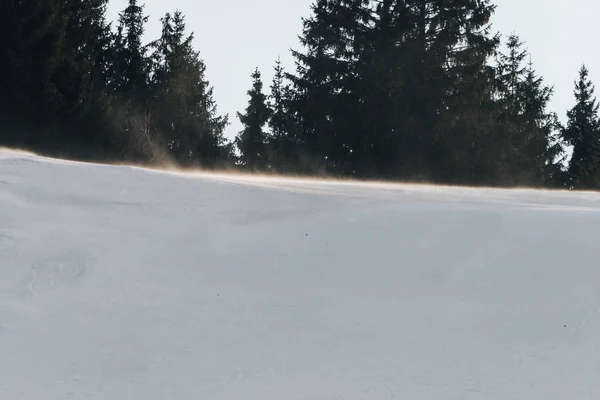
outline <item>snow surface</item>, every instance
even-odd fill
[[[0,155],[0,399],[254,399],[258,400],[527,399],[600,399],[600,194],[454,188],[412,185],[368,184],[202,174],[176,174],[123,166],[104,166],[47,159],[28,154],[2,151]]]

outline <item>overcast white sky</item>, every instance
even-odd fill
[[[238,0],[216,1],[182,0],[141,0],[149,17],[146,34],[147,42],[160,36],[160,18],[166,13],[179,9],[186,15],[188,31],[195,33],[195,46],[200,52],[207,65],[207,77],[214,89],[214,95],[220,114],[229,114],[231,124],[225,133],[231,138],[241,129],[235,113],[246,108],[247,98],[246,92],[251,84],[250,75],[256,66],[262,71],[266,92],[272,77],[272,66],[279,55],[287,69],[293,69],[294,65],[289,48],[299,49],[297,37],[301,32],[301,17],[310,15],[310,6],[314,0]],[[565,111],[573,105],[573,84],[581,64],[585,62],[595,83],[600,74],[600,55],[595,39],[598,28],[597,16],[600,11],[600,3],[590,0],[496,0],[497,10],[491,21],[494,30],[506,35],[516,32],[526,44],[531,54],[534,65],[547,84],[554,86],[555,92],[551,107],[565,121]],[[128,0],[110,0],[108,19],[116,20],[118,12],[126,7]]]

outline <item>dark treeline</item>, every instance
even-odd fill
[[[44,154],[95,161],[123,161],[152,164],[171,162],[183,167],[228,168],[277,173],[315,174],[366,179],[410,180],[452,184],[553,187],[597,190],[600,186],[600,122],[594,88],[583,65],[574,86],[575,101],[564,125],[548,107],[553,92],[534,68],[529,54],[517,35],[501,36],[490,29],[495,6],[487,0],[316,0],[300,34],[303,49],[291,51],[297,67],[287,72],[279,61],[274,64],[274,77],[266,89],[259,70],[251,71],[252,84],[248,91],[248,106],[237,114],[244,128],[232,142],[224,137],[229,116],[219,114],[200,54],[192,45],[193,34],[187,32],[185,17],[179,10],[161,17],[162,35],[149,43],[142,41],[148,17],[137,0],[132,0],[111,24],[105,18],[107,0],[1,0],[0,11],[0,145],[30,149]],[[573,153],[567,163],[567,148]]]
[[[218,114],[209,82],[205,78],[205,64],[192,45],[193,35],[187,34],[184,15],[180,11],[162,16],[162,35],[151,43],[144,44],[142,39],[148,18],[136,0],[131,0],[127,8],[121,12],[114,28],[105,19],[107,0],[1,0],[0,5],[0,123],[0,145],[23,147],[47,154],[92,160],[160,163],[169,160],[181,165],[218,166],[233,162],[233,145],[224,139],[223,132],[228,122],[227,117]]]

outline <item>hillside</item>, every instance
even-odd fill
[[[350,183],[202,174],[178,174],[121,166],[104,166],[47,159],[28,154],[0,151],[0,399],[51,399],[370,400],[477,399],[596,399],[600,397],[600,255],[600,194],[591,193],[453,188],[412,185]]]

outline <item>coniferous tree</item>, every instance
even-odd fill
[[[519,37],[512,33],[506,41],[507,53],[498,53],[495,84],[496,88],[496,100],[498,107],[498,125],[495,131],[495,154],[501,170],[501,179],[505,182],[510,178],[512,184],[517,183],[525,173],[531,171],[524,171],[524,142],[528,133],[523,122],[523,116],[524,108],[522,91],[526,72],[525,63],[528,53]]]
[[[312,7],[312,15],[303,21],[303,33],[300,40],[306,52],[292,51],[297,67],[296,74],[286,74],[292,83],[293,91],[290,107],[291,118],[297,123],[298,130],[297,135],[301,155],[305,160],[302,164],[314,171],[325,171],[331,173],[351,173],[354,169],[351,164],[354,150],[351,144],[353,137],[358,131],[358,124],[352,119],[359,116],[355,89],[360,79],[354,72],[356,57],[360,52],[370,13],[365,0],[317,0]]]
[[[61,15],[61,3],[56,0],[22,1],[15,0],[0,1],[0,47],[2,61],[0,65],[0,122],[4,128],[0,135],[5,145],[47,147],[52,140],[50,133],[57,126],[55,117],[61,106],[61,95],[53,80],[53,76],[63,57],[62,46],[66,31],[65,17]]]
[[[548,105],[553,93],[553,88],[544,85],[542,78],[536,74],[531,62],[527,65],[525,78],[521,90],[521,96],[523,107],[523,123],[527,134],[522,151],[524,160],[525,170],[530,171],[528,181],[532,184],[553,187],[559,186],[564,179],[562,166],[564,159],[564,145],[559,136],[560,124],[558,117],[554,112],[548,111]]]
[[[295,156],[295,151],[297,148],[297,139],[294,134],[294,125],[289,113],[290,93],[290,87],[286,84],[285,77],[285,71],[279,58],[275,64],[273,77],[268,98],[268,105],[271,110],[271,114],[268,123],[270,133],[268,136],[267,151],[270,167],[281,172],[290,171],[297,163]]]
[[[363,153],[368,150],[378,173],[388,177],[419,178],[440,181],[473,182],[488,178],[491,167],[495,162],[491,156],[490,127],[493,123],[489,116],[492,108],[492,69],[486,62],[498,46],[498,37],[490,34],[489,19],[495,8],[489,1],[412,0],[408,1],[386,0],[372,3],[364,12],[367,28],[358,47],[362,49],[358,57],[360,81],[360,108],[363,145],[354,147]]]
[[[313,15],[305,21],[302,42],[306,48],[305,53],[294,52],[298,67],[297,75],[291,77],[294,87],[293,116],[300,120],[303,149],[328,171],[364,176],[385,174],[406,177],[421,175],[437,180],[454,180],[458,182],[487,182],[498,175],[491,136],[493,80],[492,69],[486,62],[498,45],[498,36],[490,36],[488,20],[495,8],[489,1],[469,0],[452,1],[440,0],[385,1],[319,0],[313,7]]]
[[[489,21],[496,7],[486,0],[414,0],[409,8],[409,13],[415,20],[414,39],[409,41],[410,47],[414,46],[415,62],[411,62],[409,70],[413,79],[407,82],[409,92],[418,92],[421,85],[425,92],[415,103],[409,103],[408,113],[419,116],[419,123],[411,130],[418,146],[415,152],[420,155],[415,166],[426,171],[432,179],[454,183],[489,184],[499,175],[492,132],[493,121],[491,117],[493,110],[493,68],[487,63],[499,45],[499,35],[491,35]]]
[[[177,163],[188,166],[194,165],[206,167],[212,167],[229,161],[232,156],[232,146],[224,139],[223,132],[228,123],[227,116],[218,115],[212,89],[205,77],[206,67],[198,52],[192,47],[193,34],[186,35],[185,18],[179,10],[172,15],[167,13],[162,20],[162,36],[150,46],[155,49],[152,57],[153,61],[152,90],[152,120],[154,125],[153,144],[160,149],[159,153],[166,154]]]
[[[357,128],[362,134],[355,135],[356,143],[353,147],[353,151],[362,154],[361,159],[370,158],[371,166],[377,177],[395,178],[415,177],[417,168],[414,164],[417,146],[410,136],[415,132],[408,128],[409,123],[417,123],[418,116],[410,114],[409,105],[420,96],[424,96],[425,90],[424,85],[418,92],[408,93],[407,83],[413,80],[409,72],[410,66],[414,59],[414,54],[408,47],[412,21],[408,16],[408,5],[404,1],[387,0],[379,2],[371,9],[369,26],[373,26],[365,37],[367,42],[357,63],[356,74],[361,77],[358,83],[360,102],[361,125]]]
[[[65,0],[63,9],[66,20],[66,32],[63,47],[65,54],[56,74],[55,79],[57,86],[63,88],[63,92],[73,107],[89,107],[88,101],[91,97],[92,92],[104,83],[105,65],[106,52],[109,45],[109,28],[105,20],[107,0],[89,0],[85,2],[74,0]]]
[[[108,26],[104,20],[106,0],[92,0],[85,2],[66,0],[16,1],[10,0],[0,4],[0,23],[3,57],[6,62],[2,64],[1,79],[0,109],[5,113],[1,118],[13,138],[6,138],[4,144],[30,147],[48,154],[75,157],[106,151],[104,136],[107,134],[98,127],[100,120],[107,114],[100,111],[105,82],[103,62],[107,49]],[[103,147],[96,151],[92,150],[94,146]]]
[[[260,72],[257,67],[252,74],[252,88],[247,92],[250,98],[244,114],[238,112],[237,114],[239,119],[243,125],[243,129],[236,139],[236,144],[241,154],[241,161],[244,167],[251,170],[258,170],[266,168],[267,156],[267,146],[268,138],[264,128],[268,122],[270,117],[271,111],[267,104],[267,97],[262,93],[263,85]]]
[[[115,54],[115,62],[112,79],[116,90],[133,101],[141,101],[147,93],[149,70],[149,61],[146,55],[148,47],[142,44],[142,40],[145,30],[145,26],[149,17],[144,14],[144,6],[140,6],[137,0],[129,0],[128,6],[119,14],[117,30],[114,46]]]
[[[284,82],[284,69],[279,58],[274,65],[274,73],[272,83],[270,87],[269,103],[272,113],[268,122],[271,132],[271,138],[281,138],[285,135],[287,126],[286,107],[285,103],[286,89]]]
[[[111,135],[110,110],[110,102],[106,96],[106,87],[108,80],[108,66],[110,54],[110,27],[105,17],[108,0],[92,0],[84,2],[73,0],[64,1],[64,14],[67,22],[65,39],[63,45],[64,57],[56,72],[54,80],[61,91],[66,105],[63,117],[67,125],[60,140],[67,143],[67,151],[74,151],[88,158],[110,158],[109,153],[115,150],[115,138]]]
[[[524,44],[517,35],[513,34],[508,37],[506,45],[509,54],[499,53],[499,57],[497,71],[497,81],[500,102],[504,111],[509,115],[516,116],[521,112],[520,99],[522,85],[526,72],[525,61],[528,55],[527,50],[522,48]]]
[[[573,147],[573,151],[568,170],[568,176],[567,187],[574,189],[594,189],[599,187],[600,181],[600,120],[598,114],[599,105],[594,94],[594,87],[589,78],[589,71],[584,64],[579,71],[579,79],[575,83],[574,95],[576,100],[575,106],[567,112],[568,121],[566,126],[562,131],[562,138]]]
[[[116,128],[120,133],[122,157],[138,161],[146,161],[152,158],[152,144],[150,134],[149,96],[150,62],[147,56],[147,46],[141,43],[149,16],[144,15],[144,6],[139,5],[137,0],[129,0],[128,5],[119,15],[118,20],[117,30],[112,39],[112,52],[108,78],[108,85],[110,93],[115,97],[114,118],[117,122]]]
[[[192,37],[185,37],[185,29],[181,13],[176,12],[175,17],[170,13],[166,13],[161,19],[162,26],[161,37],[149,45],[154,50],[151,56],[152,64],[152,79],[151,83],[152,97],[151,105],[152,121],[152,141],[157,157],[173,159],[180,163],[189,163],[191,159],[187,142],[183,131],[185,123],[181,120],[185,119],[186,107],[182,104],[185,98],[183,94],[188,88],[181,87],[185,52],[190,48]]]
[[[525,63],[528,54],[518,36],[514,34],[507,39],[508,54],[501,53],[498,60],[497,93],[497,100],[499,107],[499,122],[501,129],[497,131],[496,150],[498,159],[502,164],[502,173],[500,178],[504,183],[534,185],[550,184],[557,181],[560,175],[559,158],[562,152],[561,145],[555,136],[559,125],[557,115],[546,110],[552,94],[552,88],[545,86],[542,78],[537,76],[531,62]]]

